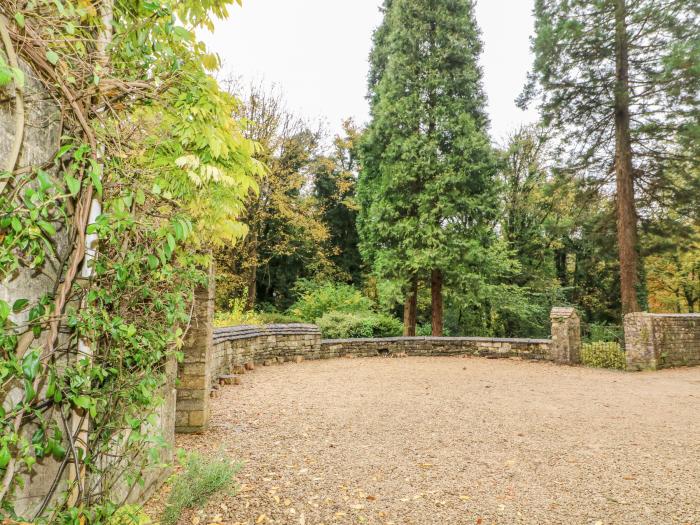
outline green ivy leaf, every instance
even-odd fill
[[[69,174],[64,174],[64,180],[66,184],[71,195],[74,197],[79,193],[81,184],[76,178]]]
[[[158,266],[159,262],[158,258],[153,255],[148,255],[147,259],[149,268],[154,271]]]
[[[12,310],[14,313],[18,313],[22,311],[29,303],[30,302],[26,299],[18,299],[13,303]]]
[[[59,59],[59,55],[55,52],[50,50],[46,52],[46,58],[52,65],[56,65]]]
[[[19,12],[15,13],[14,18],[17,24],[20,28],[24,28],[25,26],[25,18],[23,14]]]
[[[51,223],[44,221],[38,221],[38,225],[48,234],[54,236],[52,235],[56,235],[56,231],[54,227]]]
[[[25,379],[24,384],[25,395],[24,400],[25,403],[31,403],[32,400],[36,397],[36,393],[33,386],[32,382],[29,380]]]
[[[179,221],[175,221],[173,225],[175,233],[177,240],[183,240],[184,238],[184,229],[182,225]]]
[[[10,308],[9,304],[5,301],[4,300],[0,300],[0,321],[3,321],[7,319],[10,313]]]
[[[4,470],[6,468],[10,461],[11,457],[7,444],[4,444],[0,450],[0,469]]]
[[[138,189],[136,192],[135,198],[136,204],[141,205],[145,204],[145,195],[142,189]]]
[[[75,405],[80,408],[86,409],[90,408],[92,404],[92,400],[91,398],[87,396],[82,395],[74,398],[72,400]]]
[[[34,351],[27,353],[24,357],[22,361],[22,370],[26,379],[33,380],[37,375],[39,371],[40,367],[40,354],[38,350],[34,350]]]

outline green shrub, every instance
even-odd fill
[[[362,294],[360,290],[346,284],[329,282],[313,285],[306,282],[300,289],[301,294],[299,298],[288,310],[288,314],[307,322],[313,323],[329,312],[356,313],[370,313],[373,307],[371,300]]]
[[[285,324],[300,323],[304,321],[298,317],[293,316],[286,313],[278,312],[271,312],[261,312],[257,314],[257,319],[263,324]]]
[[[626,360],[625,353],[620,344],[616,342],[594,342],[592,343],[586,343],[582,345],[582,363],[586,366],[601,368],[626,369]]]
[[[598,324],[592,323],[587,326],[587,334],[585,338],[587,342],[619,342],[623,340],[623,330],[621,326],[617,325]]]
[[[220,327],[244,325],[286,324],[303,322],[300,318],[282,312],[270,311],[259,312],[255,311],[245,311],[242,304],[234,303],[229,311],[219,312],[215,312],[214,323],[214,327]]]
[[[225,457],[206,458],[196,453],[192,453],[187,458],[182,472],[175,477],[166,507],[161,520],[162,525],[174,525],[178,520],[185,509],[204,505],[212,495],[233,485],[233,478],[240,468],[240,464],[233,464]]]
[[[388,314],[373,314],[373,337],[392,337],[401,336],[403,332],[403,322]]]
[[[386,314],[379,314],[368,312],[355,313],[341,312],[329,312],[322,316],[316,323],[320,328],[324,338],[337,339],[347,338],[380,337],[391,337],[401,335],[402,329],[402,323],[398,320]]]

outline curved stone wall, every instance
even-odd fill
[[[519,339],[464,337],[408,337],[322,340],[320,330],[315,325],[303,324],[288,324],[290,325],[236,326],[215,329],[213,333],[213,356],[210,380],[213,385],[230,374],[241,374],[257,365],[269,365],[283,362],[344,357],[368,357],[386,355],[429,356],[470,355],[492,357],[518,357],[528,359],[553,360],[552,341],[548,339]]]
[[[255,364],[269,364],[295,360],[300,358],[309,359],[319,359],[321,351],[321,334],[318,326],[307,324],[275,324],[261,326],[245,325],[213,329],[213,357],[211,383],[216,383],[220,377],[237,372],[242,372],[245,368]]]
[[[325,340],[321,340],[321,353],[323,357],[366,357],[384,355],[433,356],[470,355],[501,358],[516,357],[527,359],[552,360],[552,341],[548,339],[520,339],[498,338],[460,337],[397,337],[395,338],[380,338]]]

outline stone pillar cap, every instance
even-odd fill
[[[551,309],[550,318],[563,318],[578,317],[578,315],[575,308],[571,307],[555,307]]]

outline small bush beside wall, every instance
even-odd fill
[[[290,307],[288,314],[302,319],[307,322],[315,322],[329,312],[356,313],[361,314],[372,311],[373,306],[372,301],[363,295],[361,291],[347,284],[329,282],[313,286],[307,284],[307,289],[303,290],[298,300]]]
[[[388,315],[366,312],[355,313],[337,312],[329,312],[316,321],[324,338],[331,339],[386,337],[398,336],[402,334],[402,322]]]
[[[601,368],[607,368],[624,370],[626,367],[626,358],[625,353],[620,344],[616,342],[595,342],[583,344],[581,352],[582,363],[586,366]]]

